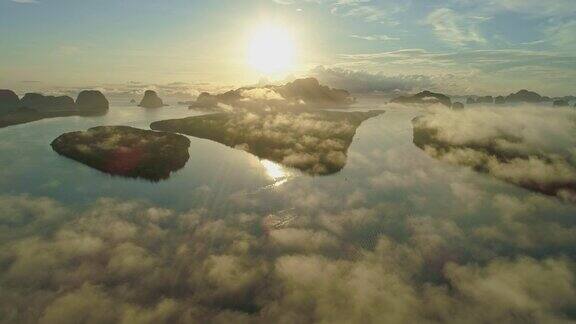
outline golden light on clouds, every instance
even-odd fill
[[[265,170],[266,174],[271,178],[276,181],[285,178],[287,175],[283,167],[278,164],[268,160],[262,160],[260,161]]]
[[[249,65],[254,69],[263,74],[270,75],[274,75],[286,73],[293,69],[295,64],[295,57],[296,47],[294,39],[289,29],[279,25],[263,24],[254,30],[249,41],[247,59]]]

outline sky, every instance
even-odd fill
[[[253,84],[263,77],[274,79],[311,75],[328,80],[337,80],[359,92],[405,90],[429,88],[455,94],[503,94],[527,88],[552,96],[576,94],[576,7],[573,0],[299,0],[223,0],[203,1],[181,0],[160,1],[146,0],[111,0],[89,1],[61,0],[0,0],[0,87],[23,89],[34,85],[92,87],[99,85],[138,82],[149,84],[166,84],[181,82],[192,84],[237,85]],[[291,68],[276,75],[266,75],[250,66],[248,54],[251,40],[264,25],[288,29],[296,55]]]

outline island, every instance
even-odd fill
[[[570,152],[544,152],[537,148],[533,148],[519,136],[502,130],[485,131],[489,136],[485,138],[466,139],[454,137],[453,131],[447,128],[454,124],[441,122],[443,117],[430,114],[413,119],[413,143],[433,158],[453,164],[470,167],[475,171],[488,174],[494,177],[532,191],[552,196],[563,197],[576,197],[576,165]],[[462,118],[462,124],[466,117],[462,114],[452,114],[453,122],[458,122],[458,118]],[[561,169],[563,176],[553,175]],[[524,147],[523,151],[513,147]]]
[[[26,93],[20,101],[20,107],[23,107],[39,111],[42,110],[48,111],[47,110],[55,111],[58,110],[71,110],[76,108],[75,100],[68,96],[45,96],[41,94],[37,93]]]
[[[201,93],[195,102],[191,102],[189,106],[191,109],[214,110],[218,110],[223,105],[245,108],[257,110],[261,108],[277,108],[282,109],[296,107],[305,107],[309,109],[328,108],[346,108],[353,104],[356,99],[352,97],[348,91],[340,89],[334,89],[321,84],[316,78],[301,78],[280,86],[274,85],[270,85],[254,87],[244,87],[214,95],[206,92]]]
[[[18,96],[14,91],[6,89],[0,89],[0,115],[11,112],[18,108],[20,104],[20,100]]]
[[[569,102],[565,100],[559,99],[554,101],[553,104],[554,107],[568,107],[570,106]]]
[[[164,107],[165,105],[162,100],[155,91],[151,90],[146,90],[144,96],[139,105],[140,107],[153,109],[158,108]]]
[[[94,90],[85,90],[80,92],[77,98],[76,103],[77,109],[82,112],[92,114],[106,113],[109,109],[109,102],[106,98],[100,91]]]
[[[506,97],[506,102],[509,103],[540,103],[546,101],[541,95],[535,92],[523,89],[515,93],[511,94]]]
[[[481,104],[494,104],[495,102],[495,98],[492,96],[488,95],[486,96],[482,96],[476,99],[476,103]]]
[[[413,104],[424,105],[441,104],[447,107],[452,107],[452,102],[450,98],[446,95],[429,91],[422,91],[422,92],[409,96],[401,96],[396,98],[392,100],[392,103],[396,103],[412,105]]]
[[[27,93],[20,99],[12,90],[0,90],[0,128],[51,118],[73,116],[94,116],[106,114],[109,108],[109,103],[105,96],[99,91],[83,91],[79,93],[76,102],[70,96],[47,96],[37,93]]]
[[[196,101],[186,103],[190,109],[195,109],[205,111],[215,111],[220,110],[220,104],[218,96],[212,95],[207,92],[203,92],[197,97]]]
[[[531,104],[541,104],[553,102],[553,106],[558,106],[564,102],[569,102],[576,99],[576,97],[570,96],[560,97],[554,98],[543,96],[535,92],[527,90],[519,90],[521,91],[507,95],[508,96],[499,95],[495,97],[490,95],[480,96],[470,96],[466,98],[466,105],[472,105],[476,104],[491,105],[518,104],[528,103]],[[447,95],[440,94],[427,91],[422,92],[411,96],[402,96],[395,99],[392,102],[408,104],[420,104],[427,105],[435,103],[442,103],[448,106]]]
[[[344,112],[313,110],[307,111],[221,113],[155,122],[150,125],[151,129],[155,130],[180,133],[214,141],[230,147],[243,150],[263,159],[274,161],[288,167],[292,167],[310,175],[330,175],[338,172],[345,166],[347,159],[347,153],[357,129],[363,121],[384,113],[384,111],[354,112]]]
[[[189,152],[190,140],[184,136],[176,134],[139,129],[126,126],[101,126],[92,128],[85,131],[80,131],[63,134],[54,140],[51,144],[53,150],[59,154],[111,175],[145,179],[150,181],[157,182],[161,180],[168,179],[171,173],[184,167],[189,158]]]
[[[459,102],[454,102],[451,107],[454,110],[462,110],[466,107],[465,106],[463,103]]]

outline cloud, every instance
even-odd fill
[[[446,42],[458,46],[463,46],[473,44],[486,43],[486,39],[483,37],[478,29],[478,24],[486,19],[484,19],[465,17],[459,14],[454,10],[446,8],[440,8],[430,13],[426,22],[432,26],[437,36]]]
[[[385,1],[376,3],[369,0],[272,0],[276,3],[283,5],[290,5],[304,3],[314,3],[327,6],[332,14],[343,17],[348,17],[355,18],[368,23],[377,23],[391,25],[397,25],[398,21],[395,19],[395,15],[406,10],[410,6],[410,2],[403,2]]]
[[[281,101],[286,99],[282,95],[272,89],[264,88],[252,88],[254,89],[242,90],[240,94],[244,98],[252,100],[277,100]]]
[[[351,38],[354,38],[369,41],[393,41],[400,40],[400,38],[395,37],[391,37],[387,35],[371,35],[367,36],[355,35],[350,35]]]
[[[573,134],[576,121],[570,108],[565,109],[548,107],[521,106],[523,107],[488,107],[469,109],[459,112],[439,110],[415,120],[415,143],[432,156],[452,163],[464,165],[486,172],[498,178],[526,188],[562,197],[566,193],[576,197],[576,157],[574,149],[576,143]]]
[[[419,89],[428,88],[433,86],[434,82],[432,78],[424,75],[388,75],[384,73],[374,73],[337,68],[328,68],[320,66],[310,71],[310,74],[325,83],[337,88],[347,89],[355,93],[361,93],[380,92],[384,93],[407,92],[413,91]]]
[[[511,12],[525,14],[534,17],[559,17],[568,16],[574,14],[576,11],[571,0],[552,0],[544,2],[536,0],[482,0],[478,1],[460,0],[454,0],[455,3],[467,5],[472,5],[473,11],[488,12],[494,13],[497,12]]]
[[[259,196],[247,210],[231,202],[229,211],[217,217],[203,209],[175,211],[140,201],[101,199],[85,206],[64,207],[51,199],[4,195],[0,197],[0,223],[11,233],[1,241],[0,308],[11,322],[67,323],[80,321],[93,322],[182,323],[191,322],[323,322],[346,323],[361,321],[377,322],[391,320],[401,323],[425,322],[513,322],[518,316],[537,322],[555,322],[570,319],[569,309],[576,305],[576,286],[572,261],[562,256],[576,244],[573,208],[541,196],[532,195],[524,197],[487,192],[470,178],[451,177],[456,184],[447,189],[446,196],[440,195],[429,201],[420,199],[390,200],[388,195],[393,191],[402,197],[417,194],[424,183],[445,188],[446,172],[428,162],[394,163],[402,157],[402,151],[374,153],[373,167],[391,166],[386,176],[410,178],[406,168],[420,167],[415,177],[427,181],[383,182],[376,186],[342,186],[335,189],[333,183],[311,185],[306,181],[295,181]],[[278,226],[267,227],[258,206],[269,206],[279,199],[296,203],[294,207]],[[351,196],[363,202],[359,205],[346,198]],[[432,208],[437,202],[443,209]]]
[[[551,26],[546,29],[545,34],[547,38],[545,42],[557,47],[562,50],[572,50],[576,49],[574,45],[576,41],[576,20],[572,20],[565,22],[561,22]]]
[[[478,93],[505,94],[525,88],[531,89],[553,95],[562,96],[570,92],[573,87],[576,74],[573,69],[576,64],[576,56],[552,51],[522,50],[518,49],[482,50],[465,49],[448,52],[433,52],[422,49],[404,49],[394,51],[371,53],[339,54],[337,62],[333,66],[349,69],[390,73],[419,74],[438,79],[438,84],[443,84],[442,90],[451,93]]]
[[[35,0],[9,0],[16,3],[25,4],[35,4],[40,3],[39,1]]]
[[[494,108],[477,107],[463,111],[465,118],[443,110],[424,111],[400,105],[387,105],[387,114],[360,127],[349,151],[348,165],[341,175],[324,178],[295,177],[281,186],[255,192],[243,185],[235,192],[224,192],[209,182],[202,192],[218,192],[219,200],[188,202],[178,211],[163,204],[120,198],[103,198],[67,205],[50,198],[0,194],[0,311],[5,321],[19,323],[115,322],[134,323],[283,323],[349,323],[353,322],[452,323],[517,322],[519,318],[529,322],[569,322],[574,320],[576,277],[573,254],[576,243],[575,206],[550,197],[532,193],[472,171],[429,158],[412,144],[412,117],[433,111],[428,120],[443,126],[445,138],[455,142],[488,142],[499,132],[520,134],[522,143],[511,140],[499,142],[508,150],[565,154],[574,147],[570,125],[574,112],[542,107]],[[316,123],[303,117],[301,132],[334,130],[334,124]],[[294,118],[266,119],[270,130],[280,129],[295,122]],[[248,126],[256,117],[246,116]]]
[[[353,139],[356,129],[367,119],[377,116],[383,112],[377,111],[364,113],[360,112],[351,113],[318,111],[319,112],[285,110],[267,111],[260,108],[256,110],[239,110],[235,113],[226,115],[222,114],[156,122],[151,125],[151,129],[176,132],[213,140],[228,146],[249,152],[263,159],[269,160],[298,169],[311,175],[329,175],[339,172],[346,165],[346,153]]]

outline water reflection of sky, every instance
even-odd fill
[[[201,198],[208,188],[218,193],[213,199],[224,197],[238,191],[253,192],[263,188],[273,188],[281,185],[293,178],[302,176],[300,172],[266,160],[260,160],[250,154],[203,139],[191,138],[190,159],[185,168],[176,172],[169,180],[158,183],[151,183],[144,180],[122,178],[104,174],[54,153],[49,145],[51,141],[62,133],[79,130],[101,125],[125,125],[147,129],[151,122],[165,119],[180,118],[198,113],[181,106],[173,106],[157,110],[146,110],[121,102],[113,103],[111,110],[107,115],[99,117],[74,117],[53,119],[1,129],[2,139],[0,161],[3,166],[0,188],[3,192],[14,194],[25,193],[50,197],[68,202],[80,203],[89,202],[102,195],[115,197],[143,199],[176,208],[189,208],[206,202],[206,197]]]
[[[183,107],[171,107],[150,113],[134,107],[116,105],[107,116],[91,118],[76,117],[43,121],[0,130],[0,190],[4,196],[0,210],[17,213],[23,202],[1,207],[14,199],[32,200],[39,196],[48,197],[77,212],[78,221],[46,222],[51,226],[14,228],[10,236],[40,234],[52,226],[66,230],[20,246],[10,260],[25,260],[18,264],[29,277],[39,276],[37,290],[55,286],[58,293],[34,300],[38,305],[63,306],[51,300],[67,292],[72,299],[105,298],[120,306],[127,302],[158,311],[162,296],[169,296],[174,303],[173,315],[181,320],[182,310],[202,304],[203,311],[190,316],[204,322],[227,310],[227,320],[242,322],[254,316],[274,322],[381,322],[394,317],[400,322],[477,322],[481,320],[510,323],[521,317],[538,323],[569,318],[576,302],[575,276],[570,266],[576,252],[576,207],[453,165],[434,160],[413,145],[411,120],[420,113],[417,109],[393,109],[369,103],[358,108],[385,108],[387,112],[360,125],[349,151],[347,165],[339,174],[322,177],[311,177],[214,142],[192,138],[189,163],[168,180],[157,183],[109,176],[52,153],[49,143],[61,133],[101,125],[125,125],[146,128],[152,121],[186,116],[191,113]],[[60,257],[71,255],[69,261],[49,264],[49,270],[64,276],[44,278],[25,267],[26,263],[44,265],[22,246],[47,249],[62,249],[78,243],[82,251],[57,250]],[[3,275],[19,292],[19,277],[7,270]],[[520,305],[510,300],[510,294],[528,302]],[[110,317],[125,311],[111,306]],[[69,276],[76,279],[62,282],[50,281]],[[33,215],[39,211],[31,207],[25,212]],[[84,271],[74,272],[79,261]],[[96,201],[103,196],[117,200]],[[100,259],[105,269],[93,263]],[[26,193],[28,198],[11,197]]]
[[[278,191],[280,186],[291,188],[311,186],[327,192],[350,192],[368,186],[366,198],[396,202],[408,199],[425,199],[428,204],[440,204],[451,188],[446,184],[458,181],[475,181],[491,189],[523,195],[524,191],[510,185],[433,160],[412,144],[412,130],[411,119],[420,113],[416,110],[389,110],[383,115],[366,121],[359,129],[349,150],[348,163],[342,172],[328,177],[308,177],[297,171],[211,141],[191,137],[190,159],[185,167],[172,175],[170,179],[156,183],[107,175],[54,153],[49,144],[54,138],[65,132],[81,130],[100,125],[127,125],[147,129],[150,123],[157,120],[185,117],[196,113],[178,105],[158,110],[146,110],[136,107],[114,103],[110,113],[101,117],[74,117],[53,119],[1,129],[0,160],[2,177],[0,181],[0,191],[9,194],[28,194],[49,197],[69,203],[88,203],[101,196],[115,197],[125,199],[141,199],[172,208],[185,209],[200,207],[220,208],[226,206],[230,196],[246,194],[252,195],[263,195],[265,191]],[[358,104],[358,109],[382,109],[370,102],[364,105]],[[275,202],[285,208],[293,201]],[[430,178],[434,173],[442,174],[440,179]],[[384,186],[387,190],[377,190],[378,186]],[[416,186],[406,186],[410,181]],[[403,191],[409,187],[409,194]]]

